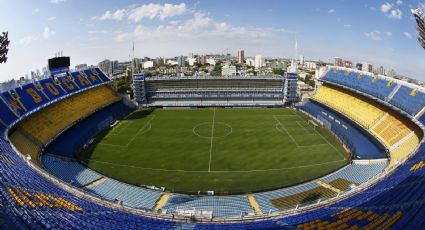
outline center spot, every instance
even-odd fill
[[[215,122],[213,126],[213,122],[204,122],[206,123],[201,123],[195,126],[192,131],[193,131],[194,135],[195,135],[202,138],[220,138],[225,137],[231,134],[232,132],[232,128],[229,124],[222,122]],[[214,129],[213,131],[211,130]]]

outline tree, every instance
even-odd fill
[[[215,65],[213,70],[211,74],[213,76],[221,76],[222,72],[221,72],[222,70],[221,61],[218,61]]]
[[[284,74],[284,70],[279,68],[273,68],[272,73],[273,71],[273,74],[279,75],[283,75]]]
[[[2,32],[2,35],[0,35],[0,63],[5,63],[7,60],[8,47],[10,42],[8,38],[8,32]]]

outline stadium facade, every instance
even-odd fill
[[[94,136],[131,111],[111,88],[111,81],[97,68],[72,73],[67,76],[41,80],[0,94],[0,131],[4,134],[0,139],[0,226],[7,228],[32,229],[96,229],[101,228],[124,229],[262,229],[369,228],[420,229],[424,222],[425,179],[423,132],[425,121],[425,91],[421,87],[386,77],[349,69],[334,67],[328,70],[321,79],[323,84],[309,102],[296,108],[304,112],[338,136],[348,149],[357,156],[350,164],[335,172],[316,180],[295,186],[262,193],[230,196],[191,196],[131,186],[109,178],[91,170],[74,159],[74,154],[84,148]],[[137,102],[157,106],[199,106],[282,105],[285,101],[284,87],[290,90],[291,84],[281,77],[240,77],[210,78],[188,77],[146,78],[140,77],[135,79],[136,87],[146,97],[136,97]]]
[[[145,78],[139,75],[134,75],[133,88],[137,103],[141,106],[166,107],[176,107],[195,106],[199,107],[206,106],[239,107],[250,106],[248,107],[261,106],[283,106],[285,102],[293,102],[296,98],[296,79],[290,78],[285,73],[285,76],[224,76],[216,77],[210,76],[206,77],[202,76],[192,76],[178,77],[174,76],[164,77],[151,77]]]

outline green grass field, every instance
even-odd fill
[[[212,109],[187,109],[173,110],[169,109],[141,110],[130,115],[113,128],[100,134],[90,148],[79,156],[80,160],[93,169],[109,177],[135,185],[147,185],[164,186],[168,191],[186,193],[213,190],[217,192],[242,193],[268,190],[293,185],[316,178],[336,170],[347,163],[347,153],[335,137],[327,130],[319,127],[315,128],[309,121],[308,117],[291,109]]]

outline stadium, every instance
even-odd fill
[[[0,93],[0,229],[271,229],[423,229],[425,222],[425,87],[378,73],[339,66],[327,65],[310,97],[305,100],[297,100],[297,61],[284,74],[211,76],[152,76],[132,70],[131,88],[134,95],[119,92],[115,80],[99,67],[93,66],[70,71],[70,57],[49,58],[49,77],[30,81]],[[424,15],[420,9],[412,11],[417,22],[418,42],[424,47]],[[0,63],[7,61],[8,33],[3,33],[0,42]]]
[[[117,229],[147,228],[152,229],[235,229],[239,228],[262,229],[364,228],[368,229],[418,227],[422,225],[421,211],[423,204],[423,132],[425,92],[421,87],[387,77],[339,67],[330,67],[321,78],[322,85],[308,102],[285,108],[285,101],[291,98],[290,76],[230,78],[220,81],[204,78],[145,78],[137,75],[133,83],[140,102],[150,107],[138,110],[133,103],[113,90],[112,81],[97,68],[72,73],[27,84],[1,94],[0,128],[4,135],[1,139],[1,218],[3,226],[34,229],[59,227],[64,229],[105,227]]]

